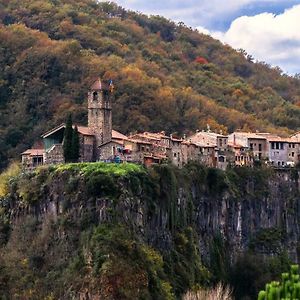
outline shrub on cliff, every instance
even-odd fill
[[[8,183],[11,178],[15,177],[20,174],[21,169],[19,164],[15,162],[16,163],[12,163],[4,172],[0,174],[0,197],[4,197],[8,192]]]

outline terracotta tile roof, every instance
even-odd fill
[[[244,148],[246,147],[240,144],[234,143],[230,143],[229,141],[228,145],[229,147],[238,148]]]
[[[260,134],[248,132],[235,132],[230,135],[237,137],[236,138],[244,137],[242,138],[259,139],[264,139],[265,141],[266,137],[262,134]]]
[[[112,137],[113,139],[126,140],[128,139],[128,137],[121,133],[115,130],[112,130]]]
[[[78,132],[83,135],[89,136],[93,136],[94,134],[90,128],[86,126],[83,126],[77,125],[78,129]],[[43,134],[42,137],[45,138],[58,131],[66,127],[64,123],[56,127],[55,127],[52,129]],[[113,139],[126,140],[127,138],[128,137],[119,132],[115,130],[112,130],[112,137]],[[75,125],[73,125],[73,128],[75,128]]]
[[[295,133],[294,135],[290,136],[290,139],[294,142],[300,142],[300,132]]]
[[[106,142],[98,146],[98,148],[100,148],[109,144],[116,144],[122,146],[123,146],[123,143],[119,141],[116,141],[113,140]]]
[[[267,140],[270,142],[282,142],[289,143],[293,142],[293,139],[289,138],[284,138],[276,136],[272,137],[268,137]]]
[[[44,149],[29,149],[20,154],[23,155],[38,156],[43,156],[44,152],[45,152]]]
[[[92,84],[91,89],[92,90],[102,90],[102,84],[100,78],[99,78]]]
[[[132,138],[130,139],[127,140],[127,141],[135,143],[144,144],[149,145],[153,145],[151,144],[153,143],[142,140],[134,138],[135,139]]]
[[[78,130],[79,133],[83,135],[89,136],[93,136],[94,134],[89,127],[83,126],[77,126]],[[73,125],[73,128],[75,128],[75,125]]]
[[[143,138],[150,140],[156,141],[160,141],[161,139],[157,137],[155,137],[152,135],[144,133],[140,133],[132,135],[131,134],[130,138],[135,139],[145,139]]]
[[[137,133],[130,136],[130,138],[136,138],[134,137],[141,138],[147,138],[145,139],[160,141],[162,139],[169,139],[171,138],[167,136],[166,137],[165,132],[154,133],[150,132],[145,132],[141,133]]]

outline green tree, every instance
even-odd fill
[[[64,154],[65,162],[69,162],[72,161],[72,141],[73,133],[72,122],[72,118],[71,114],[70,114],[67,119],[66,126],[64,134],[63,150]]]
[[[80,147],[79,142],[79,135],[77,126],[75,126],[74,130],[72,132],[71,150],[71,158],[73,162],[77,162],[79,158],[80,155],[79,152]]]

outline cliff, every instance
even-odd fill
[[[41,299],[52,296],[61,299],[71,299],[72,294],[76,299],[122,299],[173,299],[197,284],[206,285],[219,280],[227,280],[233,284],[237,271],[236,267],[246,255],[255,255],[257,260],[278,262],[278,266],[274,273],[284,266],[286,260],[298,261],[299,211],[299,176],[296,170],[276,170],[261,168],[243,168],[231,169],[225,172],[191,164],[181,170],[165,165],[146,170],[136,165],[108,165],[96,163],[92,164],[73,164],[54,167],[42,168],[31,174],[22,173],[8,181],[8,192],[1,200],[1,252],[0,270],[1,280],[0,290],[22,296],[31,291],[33,299]],[[37,280],[38,274],[46,276],[45,280]],[[21,272],[16,275],[16,266],[21,267]],[[12,279],[21,281],[12,285]],[[66,289],[59,287],[62,282]],[[240,287],[236,286],[237,294]]]

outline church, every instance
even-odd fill
[[[113,87],[112,82],[105,82],[98,78],[92,85],[88,93],[88,126],[82,126],[78,125],[79,138],[80,142],[80,155],[79,162],[105,161],[114,159],[117,153],[122,153],[124,145],[124,141],[128,139],[126,136],[112,129],[112,98]],[[29,168],[33,168],[39,165],[64,163],[63,146],[64,133],[66,125],[62,124],[48,131],[42,135],[43,143],[43,149],[29,149],[22,153],[22,162],[25,167]]]

